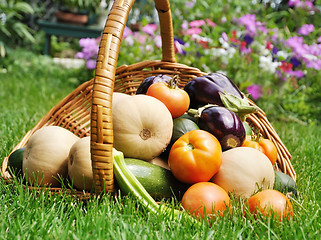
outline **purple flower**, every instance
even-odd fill
[[[297,67],[301,66],[301,62],[298,58],[294,57],[291,57],[290,62],[293,66],[293,68],[297,68]]]
[[[272,55],[276,55],[278,51],[279,50],[275,47],[273,47],[272,50]]]
[[[247,92],[252,96],[253,100],[256,100],[262,97],[262,88],[261,86],[256,84],[253,84],[248,87],[247,88]]]
[[[274,29],[270,29],[270,33],[271,32],[274,34],[271,36],[271,40],[276,42],[278,40],[278,36],[279,30],[278,28],[272,28]]]
[[[248,44],[246,45],[250,45],[253,41],[255,39],[251,36],[247,34],[246,34],[243,39],[244,39],[244,41]]]
[[[264,23],[260,22],[261,21],[256,21],[256,28],[263,33],[266,34],[268,33],[268,31]]]
[[[297,78],[303,78],[305,75],[303,71],[299,70],[294,70],[296,71],[291,70],[286,73],[288,74],[290,74],[288,75],[293,76]]]
[[[303,37],[295,36],[293,37],[291,37],[285,41],[285,44],[294,49],[299,48],[301,48],[303,44]]]
[[[319,36],[317,40],[318,43],[321,43],[321,36]]]
[[[96,59],[97,57],[98,52],[99,48],[99,38],[96,39],[92,38],[82,38],[79,40],[79,44],[82,48],[82,51],[77,53],[76,53],[75,57],[78,58],[82,58],[86,60],[87,61],[90,59]]]
[[[195,5],[196,1],[197,0],[193,0],[191,1],[187,1],[185,4],[186,8],[191,8]]]
[[[96,66],[96,60],[92,59],[88,59],[86,63],[87,68],[90,69],[94,69]]]
[[[187,30],[188,28],[188,21],[184,20],[181,26],[181,27],[183,30]]]
[[[175,38],[174,43],[175,51],[180,54],[185,55],[186,53],[186,51],[184,49],[184,43],[183,41],[179,41],[176,39]]]
[[[317,70],[321,70],[321,59],[315,59],[313,60],[305,60],[306,64],[306,67],[309,68],[313,68]]]
[[[315,56],[321,56],[321,44],[313,44],[309,46],[307,46],[307,48],[310,54],[314,55]]]
[[[256,15],[252,14],[248,14],[244,15],[238,19],[239,23],[245,26],[249,33],[249,34],[254,35],[255,35],[256,31]]]
[[[306,24],[302,26],[301,26],[298,31],[298,32],[300,35],[304,35],[305,36],[314,31],[314,25],[312,24]]]

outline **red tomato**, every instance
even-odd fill
[[[251,140],[251,136],[247,136],[242,145],[242,147],[249,147],[254,148],[262,152],[268,157],[271,162],[272,165],[274,165],[277,159],[277,149],[275,145],[271,140],[262,138],[258,141]]]
[[[175,83],[174,85],[172,79],[170,83],[160,82],[155,83],[151,85],[148,89],[146,93],[147,95],[152,96],[164,103],[170,112],[173,118],[175,118],[179,117],[185,113],[188,109],[190,104],[190,100],[189,96],[186,91],[177,87]]]
[[[289,199],[282,193],[276,190],[271,189],[267,189],[257,193],[252,196],[248,199],[248,203],[249,211],[255,216],[259,210],[263,215],[264,216],[272,216],[276,217],[280,220],[281,220],[285,217],[293,216],[293,208],[291,203]]]
[[[190,184],[196,183],[198,182],[209,181],[212,177],[219,169],[221,165],[222,161],[222,149],[220,144],[216,137],[206,131],[197,129],[187,132],[176,141],[171,148],[168,159],[168,163],[173,174],[176,178],[182,182]]]
[[[181,201],[182,205],[186,211],[190,212],[191,214],[197,218],[203,218],[204,212],[209,218],[214,217],[218,214],[222,217],[227,208],[231,211],[231,208],[229,208],[229,203],[230,199],[227,193],[224,189],[217,185],[213,183],[209,182],[198,182],[200,183],[193,184],[184,194]]]

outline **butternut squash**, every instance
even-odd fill
[[[44,186],[50,185],[54,187],[60,186],[61,181],[67,177],[67,160],[71,146],[80,138],[64,128],[57,126],[47,126],[39,129],[31,136],[25,147],[25,150],[23,156],[23,171],[29,183]]]
[[[173,121],[171,114],[165,105],[160,101],[153,97],[145,95],[134,95],[120,100],[115,106],[113,112],[114,148],[124,153],[124,157],[140,159],[148,161],[158,156],[163,152],[170,141],[172,135]]]

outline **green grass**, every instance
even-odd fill
[[[19,181],[7,184],[0,180],[0,239],[136,239],[283,239],[318,239],[321,233],[321,205],[320,162],[321,144],[320,128],[316,125],[303,125],[293,122],[272,121],[274,126],[293,156],[292,163],[296,171],[299,194],[297,198],[292,200],[294,211],[294,216],[292,220],[280,222],[267,218],[262,218],[242,217],[240,209],[235,207],[232,217],[225,216],[213,223],[201,222],[201,226],[197,226],[183,217],[179,220],[174,220],[166,214],[154,215],[146,210],[141,204],[131,197],[113,198],[107,194],[98,199],[93,199],[86,201],[80,201],[67,194],[52,195],[45,191],[38,193],[34,191],[24,189]],[[33,127],[48,110],[76,87],[74,76],[79,76],[78,72],[63,69],[52,64],[51,60],[46,57],[35,57],[30,54],[21,54],[11,65],[7,73],[0,73],[0,157],[1,161],[19,141],[29,129]]]

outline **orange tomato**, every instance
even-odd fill
[[[293,208],[291,203],[289,199],[282,193],[276,190],[271,189],[267,189],[257,193],[252,196],[248,199],[248,205],[250,213],[251,213],[255,216],[256,216],[258,211],[262,213],[264,217],[265,216],[271,216],[276,217],[280,220],[281,220],[285,217],[293,216]]]
[[[202,130],[197,129],[188,132],[181,136],[173,145],[170,150],[168,161],[169,166],[173,174],[176,178],[182,182],[186,183],[191,184],[204,181],[209,181],[212,177],[219,169],[221,165],[222,161],[222,149],[220,144],[216,137],[208,132]]]
[[[272,141],[268,139],[262,138],[258,141],[251,140],[251,136],[247,136],[242,145],[242,147],[249,147],[254,148],[264,153],[269,159],[272,165],[274,165],[277,159],[277,149],[275,145]]]
[[[231,208],[229,206],[230,197],[225,190],[216,184],[209,182],[201,182],[194,184],[189,188],[184,194],[181,201],[183,208],[198,219],[203,218],[203,214],[206,213],[206,216],[210,218],[214,217],[214,218],[218,215],[222,216],[227,209],[231,212]]]
[[[160,82],[155,83],[151,85],[148,89],[146,93],[147,95],[152,96],[164,103],[170,112],[173,118],[176,118],[182,116],[188,109],[190,104],[190,100],[189,96],[186,91],[177,87],[175,83],[174,85],[171,79],[170,83]]]

